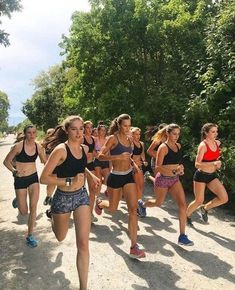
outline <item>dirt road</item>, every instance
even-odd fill
[[[177,245],[178,229],[177,209],[174,202],[169,198],[161,209],[147,209],[148,217],[139,220],[139,244],[146,249],[146,258],[141,261],[133,260],[128,257],[129,247],[129,240],[127,230],[127,211],[125,203],[121,201],[118,212],[112,216],[106,211],[96,224],[92,226],[90,237],[90,253],[89,290],[127,290],[134,289],[138,290],[151,289],[163,290],[168,289],[205,289],[209,290],[224,289],[229,290],[235,289],[235,218],[224,211],[219,209],[212,212],[209,217],[209,225],[204,225],[200,220],[199,215],[195,215],[195,229],[187,228],[187,235],[194,241],[195,245],[189,248],[183,248]],[[76,250],[74,230],[72,221],[66,240],[61,243],[57,242],[51,230],[50,222],[44,214],[46,207],[42,205],[45,194],[45,186],[41,186],[41,190],[35,234],[39,242],[39,247],[32,249],[25,246],[26,220],[18,215],[18,210],[12,208],[11,203],[14,197],[13,180],[10,172],[1,164],[13,141],[11,136],[0,143],[0,260],[0,290],[58,290],[79,289],[78,281],[75,263]],[[146,184],[145,193],[146,198],[152,196],[152,188],[150,184]],[[43,167],[38,163],[39,169]]]

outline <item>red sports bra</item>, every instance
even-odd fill
[[[212,151],[207,143],[204,141],[205,144],[207,148],[207,150],[204,154],[203,156],[203,160],[201,161],[206,162],[212,162],[218,160],[218,159],[220,156],[220,149],[217,143],[218,142],[214,142],[216,143],[216,151]]]

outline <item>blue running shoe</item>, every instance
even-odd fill
[[[138,201],[138,205],[137,212],[140,217],[146,217],[147,213],[146,212],[146,208],[144,207],[143,206],[144,203],[143,200],[139,199]]]
[[[27,237],[26,238],[26,245],[27,245],[32,248],[37,247],[38,243],[38,242],[34,237],[32,234]]]
[[[14,208],[18,208],[18,202],[16,197],[15,197],[12,202],[13,209]]]
[[[188,239],[187,235],[183,234],[180,234],[180,235],[178,239],[178,243],[179,245],[188,246],[192,246],[195,244],[190,240]]]

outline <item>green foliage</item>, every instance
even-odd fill
[[[35,88],[35,92],[32,97],[25,102],[22,110],[23,112],[33,124],[36,124],[38,128],[42,129],[44,131],[51,127],[55,127],[63,117],[65,113],[64,109],[63,100],[63,91],[65,80],[64,73],[61,66],[57,65],[50,68],[48,72],[43,72],[38,75],[33,82]]]
[[[8,126],[8,111],[10,107],[9,100],[7,94],[1,91],[0,92],[0,131],[6,131]]]
[[[0,17],[5,16],[6,16],[9,18],[11,18],[11,14],[15,11],[20,11],[22,8],[21,3],[20,5],[21,0],[1,0],[0,3]],[[9,34],[4,31],[5,30],[0,29],[0,45],[3,44],[4,46],[8,46],[10,44],[9,41]],[[0,24],[1,26],[2,22],[0,19]]]
[[[132,115],[136,125],[143,127],[149,123],[158,122],[182,121],[182,116],[187,104],[188,96],[191,92],[192,82],[197,82],[193,74],[193,69],[197,64],[199,59],[203,57],[204,46],[202,37],[206,22],[202,20],[206,13],[203,9],[206,5],[206,1],[193,1],[193,5],[184,1],[151,1],[129,0],[117,1],[113,0],[107,1],[92,1],[91,13],[74,13],[70,36],[63,39],[62,46],[66,55],[65,67],[73,70],[77,77],[67,84],[65,90],[65,103],[72,107],[78,108],[84,118],[92,118],[96,121],[100,119],[109,120],[122,112],[126,112]]]

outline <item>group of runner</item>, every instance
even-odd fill
[[[204,222],[208,222],[208,210],[227,202],[228,198],[226,190],[215,174],[221,167],[219,141],[217,140],[218,128],[216,124],[208,123],[202,126],[202,141],[199,146],[195,163],[196,171],[193,179],[195,199],[187,207],[184,190],[180,178],[184,173],[182,153],[182,146],[178,142],[180,135],[180,127],[176,124],[162,124],[153,137],[152,142],[147,152],[152,158],[151,163],[153,170],[153,177],[149,172],[145,172],[145,177],[154,183],[155,198],[150,200],[144,200],[143,196],[144,182],[144,171],[147,164],[145,154],[144,143],[140,141],[141,133],[140,128],[132,127],[130,115],[122,114],[113,120],[108,130],[101,121],[94,132],[92,121],[83,121],[80,116],[68,116],[61,125],[49,130],[42,145],[36,142],[36,129],[33,125],[25,126],[23,139],[14,145],[4,160],[4,165],[13,173],[16,196],[14,203],[18,208],[21,214],[26,215],[29,207],[28,228],[26,244],[31,247],[35,247],[39,244],[34,236],[33,231],[36,219],[36,212],[39,195],[39,180],[35,163],[38,156],[45,165],[41,174],[40,183],[47,185],[47,195],[43,203],[51,206],[46,215],[51,218],[53,231],[58,241],[62,241],[68,232],[70,215],[72,211],[75,225],[77,252],[77,267],[80,284],[80,289],[87,289],[89,258],[89,235],[92,222],[97,222],[97,217],[92,213],[94,209],[97,215],[101,215],[104,209],[112,212],[116,212],[120,200],[124,197],[128,210],[128,226],[131,243],[129,256],[137,259],[146,257],[144,250],[139,248],[137,241],[138,216],[146,217],[146,207],[158,207],[162,205],[168,192],[171,193],[179,209],[179,229],[178,244],[190,247],[194,243],[188,238],[185,232],[186,223],[192,227],[192,213],[199,209]],[[214,199],[203,205],[206,186],[216,195]],[[107,185],[106,196],[105,200],[99,197],[102,183]],[[27,204],[27,192],[29,196],[29,206]],[[88,192],[85,186],[87,180]]]

